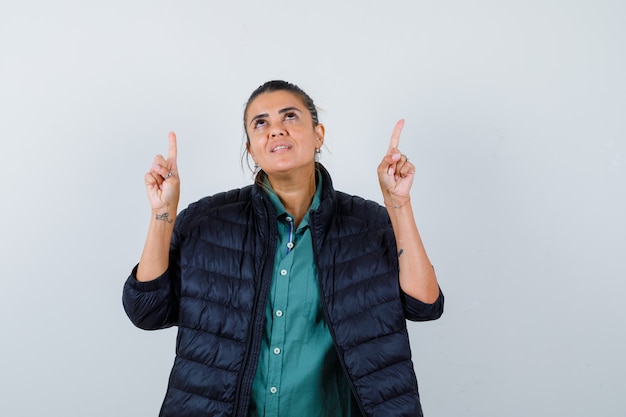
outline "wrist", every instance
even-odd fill
[[[384,199],[384,204],[387,208],[396,209],[400,209],[409,204],[410,200],[410,197],[407,197],[403,198],[392,198]]]
[[[158,209],[152,209],[151,219],[158,223],[162,222],[164,223],[171,224],[175,221],[177,213],[176,207],[165,207]]]
[[[155,214],[170,213],[170,215],[173,215],[177,213],[177,204],[175,203],[166,203],[159,207],[151,207],[151,210],[153,215]]]

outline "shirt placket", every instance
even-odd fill
[[[278,415],[283,367],[283,351],[285,343],[286,321],[288,312],[289,278],[292,272],[293,262],[293,254],[291,250],[294,246],[294,226],[293,219],[288,216],[283,222],[279,222],[280,238],[279,250],[284,250],[285,256],[279,261],[276,276],[274,276],[274,283],[272,297],[272,328],[270,340],[270,346],[269,369],[267,381],[266,406],[266,416]]]

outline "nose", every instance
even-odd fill
[[[273,137],[280,136],[284,136],[284,130],[283,128],[279,126],[274,126],[271,132],[271,136]]]

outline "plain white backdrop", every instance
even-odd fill
[[[175,329],[149,333],[132,327],[121,307],[122,284],[140,255],[150,214],[142,180],[155,154],[167,152],[167,131],[177,131],[182,182],[181,208],[202,196],[251,183],[249,172],[241,167],[243,105],[251,92],[266,80],[280,78],[297,83],[316,100],[328,132],[321,160],[332,173],[336,188],[381,202],[375,171],[397,118],[407,119],[400,146],[418,168],[412,195],[417,221],[446,297],[446,312],[438,322],[410,324],[412,347],[425,413],[428,417],[624,416],[626,412],[626,263],[626,3],[618,0],[473,1],[447,0],[285,2],[281,1],[40,1],[2,2],[0,6],[0,257],[0,415],[8,417],[53,416],[157,416],[174,356]]]

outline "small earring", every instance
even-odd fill
[[[317,154],[321,154],[321,149],[319,148],[315,148],[315,153]]]

